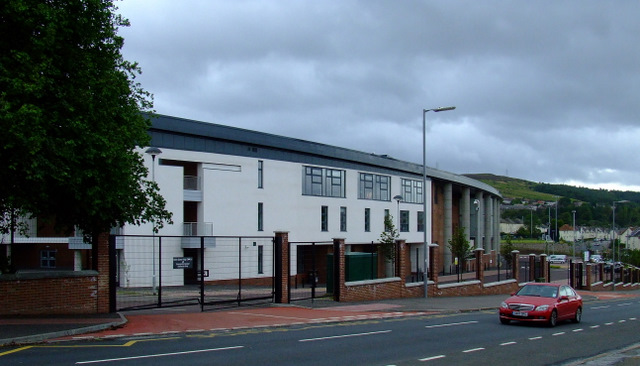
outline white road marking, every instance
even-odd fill
[[[176,352],[160,354],[156,354],[137,356],[118,358],[97,360],[76,362],[77,365],[97,363],[102,363],[119,361],[140,359],[171,356],[199,353],[220,351],[237,349],[244,348],[244,346],[230,346],[232,347],[227,347],[208,349],[196,350],[190,351]]]
[[[566,333],[564,332],[560,332],[552,334],[552,336],[556,336],[563,335]]]
[[[505,342],[500,344],[500,346],[504,346],[516,344],[518,343],[514,341],[509,341],[511,342]]]
[[[609,308],[611,306],[607,305],[602,306],[592,307],[591,310],[596,310]]]
[[[446,323],[445,324],[429,325],[428,325],[424,327],[428,329],[433,328],[449,327],[453,326],[464,325],[475,324],[479,322],[477,321],[466,321],[466,322]]]
[[[388,333],[392,332],[392,330],[385,330],[381,331],[378,331],[362,333],[357,333],[341,335],[323,337],[313,338],[304,339],[300,339],[299,342],[306,342],[323,340],[327,340],[345,338],[352,337],[365,336],[381,334]]]
[[[544,338],[541,336],[535,336],[537,337],[533,337],[527,338],[530,340],[538,340]]]
[[[629,302],[630,303],[621,303],[616,306],[629,306],[633,304]]]
[[[483,350],[485,350],[485,348],[479,347],[480,348],[475,348],[462,351],[464,353],[468,353],[475,352]]]
[[[429,361],[430,361],[443,358],[447,357],[444,355],[436,355],[438,356],[434,356],[420,359],[418,360],[422,362]]]
[[[584,330],[581,328],[576,329],[572,330],[572,332],[581,332]]]

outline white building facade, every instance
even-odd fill
[[[174,117],[160,115],[152,118],[151,145],[162,152],[154,157],[145,153],[147,147],[139,149],[167,204],[167,209],[173,213],[173,224],[166,225],[156,235],[163,238],[162,251],[168,258],[193,256],[201,242],[182,236],[215,236],[207,239],[205,251],[225,251],[224,236],[252,237],[239,254],[232,251],[206,257],[205,267],[225,268],[225,260],[237,262],[239,255],[249,263],[262,263],[258,266],[246,265],[247,277],[270,276],[272,260],[267,238],[277,231],[289,232],[289,242],[329,242],[334,238],[345,238],[347,243],[377,243],[384,228],[385,215],[392,215],[401,239],[405,239],[417,259],[423,256],[423,235],[426,228],[428,242],[443,246],[440,266],[450,265],[453,261],[446,245],[456,227],[464,227],[468,239],[486,252],[499,251],[500,239],[500,202],[502,198],[497,190],[481,182],[462,176],[427,167],[427,186],[423,188],[422,165],[397,160],[388,157],[274,135]],[[118,241],[120,285],[129,287],[146,286],[156,264],[142,253],[150,251],[151,243],[128,237],[128,235],[152,235],[152,226],[148,225],[123,227],[121,233],[127,236]],[[183,271],[175,271],[175,276],[165,275],[162,280],[165,285],[182,285],[185,281]],[[128,278],[130,268],[147,267],[148,276]],[[228,272],[216,271],[218,277],[208,280],[222,280],[236,276],[235,269]],[[423,227],[423,201],[427,199],[427,228]],[[158,264],[161,268],[171,268],[170,258]]]

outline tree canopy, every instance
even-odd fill
[[[45,217],[54,217],[58,228],[78,227],[90,236],[127,223],[155,222],[159,227],[171,217],[155,183],[150,181],[141,155],[135,148],[149,145],[149,120],[140,112],[152,112],[152,97],[134,79],[141,72],[137,64],[124,60],[120,52],[124,41],[117,33],[119,27],[129,26],[128,21],[115,13],[116,8],[111,0],[4,0],[0,4],[0,89],[0,208],[5,218],[15,210]]]

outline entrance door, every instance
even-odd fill
[[[200,263],[199,255],[200,249],[192,248],[183,249],[185,257],[189,257],[193,258],[193,264],[192,268],[184,269],[184,284],[186,285],[195,284],[199,284],[197,273],[198,267]]]

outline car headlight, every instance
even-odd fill
[[[508,304],[507,306],[506,302],[502,302],[500,306],[502,307],[500,308],[504,308],[506,309],[508,308]]]
[[[538,311],[547,311],[549,309],[549,305],[542,305],[538,306],[535,310]]]

